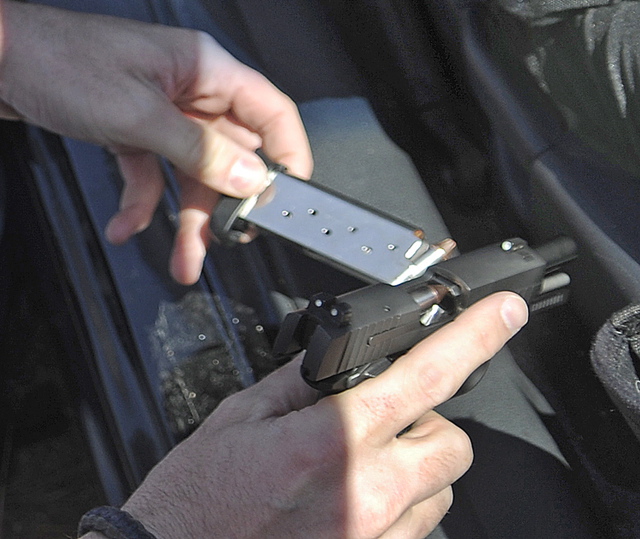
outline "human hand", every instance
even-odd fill
[[[179,445],[152,472],[123,507],[160,538],[189,537],[287,538],[418,538],[426,536],[442,518],[452,502],[451,484],[466,471],[473,457],[469,440],[463,432],[432,410],[453,395],[471,372],[494,355],[527,320],[525,301],[511,293],[498,293],[476,304],[407,353],[382,374],[347,391],[316,402],[317,394],[304,384],[299,373],[300,360],[295,360],[258,384],[225,400],[192,436]],[[410,424],[412,429],[398,436]]]
[[[162,155],[176,166],[181,194],[180,224],[170,264],[172,274],[180,283],[189,284],[197,281],[209,241],[209,218],[220,193],[243,198],[259,192],[267,185],[266,167],[253,151],[261,147],[269,158],[288,167],[295,174],[304,178],[311,175],[312,161],[307,138],[295,104],[262,76],[236,60],[205,33],[103,16],[82,14],[36,5],[7,1],[3,4],[4,40],[0,69],[0,117],[20,119],[61,134],[108,147],[115,155],[125,182],[119,211],[111,220],[105,233],[112,243],[122,243],[148,226],[164,189],[164,179],[156,155]]]

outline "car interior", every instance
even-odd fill
[[[237,58],[262,72],[297,103],[311,142],[315,164],[312,182],[421,229],[432,244],[453,237],[461,254],[517,236],[536,246],[563,235],[577,243],[577,258],[565,267],[571,278],[569,302],[531,316],[528,326],[493,360],[486,376],[474,390],[443,405],[442,412],[470,433],[478,462],[454,488],[457,501],[432,538],[640,537],[640,430],[633,397],[640,385],[635,362],[635,334],[625,335],[619,347],[626,363],[625,377],[597,337],[613,314],[640,302],[639,181],[584,144],[569,128],[548,97],[530,81],[516,60],[495,53],[501,23],[484,0],[334,2],[330,0],[288,0],[274,4],[252,0],[45,0],[47,5],[208,31]],[[6,299],[0,319],[5,352],[1,363],[3,388],[0,511],[5,538],[54,537],[73,534],[78,518],[94,505],[121,504],[155,464],[201,423],[225,397],[255,383],[280,365],[271,348],[287,313],[304,307],[314,293],[343,294],[368,283],[266,232],[246,245],[213,244],[198,283],[181,287],[169,276],[168,263],[178,208],[178,189],[171,166],[165,162],[167,191],[150,227],[123,246],[109,245],[102,232],[117,208],[122,182],[114,159],[106,149],[14,122],[3,122],[0,164],[3,210],[0,286]]]

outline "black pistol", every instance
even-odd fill
[[[471,304],[493,292],[505,290],[518,293],[528,302],[531,312],[566,302],[570,278],[560,267],[576,256],[576,246],[571,239],[562,237],[535,250],[518,237],[451,259],[456,244],[451,238],[435,244],[428,243],[424,232],[312,182],[306,182],[285,173],[283,167],[275,166],[270,169],[270,184],[263,193],[244,200],[223,197],[213,216],[212,230],[221,241],[243,243],[252,239],[258,230],[274,234],[296,244],[309,254],[373,284],[339,296],[323,293],[313,295],[307,308],[287,314],[274,343],[274,355],[286,359],[306,350],[301,373],[309,384],[327,394],[342,391],[382,372],[403,352],[454,318]],[[473,374],[462,389],[467,390],[481,378],[485,365]]]
[[[510,239],[439,263],[429,268],[422,276],[399,285],[375,284],[338,296],[322,293],[312,297],[307,308],[288,314],[275,341],[274,353],[281,356],[292,356],[305,350],[301,374],[310,385],[326,394],[340,392],[381,373],[400,355],[419,341],[453,319],[470,305],[494,292],[501,291],[514,291],[527,300],[531,313],[565,303],[570,279],[561,266],[575,257],[577,248],[571,238],[561,237],[535,250],[520,238]],[[468,378],[461,392],[471,389],[484,374],[486,364]]]

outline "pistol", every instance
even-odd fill
[[[531,313],[566,302],[570,278],[561,268],[576,256],[576,244],[565,236],[535,249],[518,237],[452,258],[456,245],[451,238],[431,245],[423,231],[311,182],[306,182],[285,173],[284,169],[276,166],[270,169],[270,184],[262,194],[242,200],[223,197],[212,218],[213,233],[222,241],[240,243],[252,240],[258,230],[274,234],[299,246],[308,253],[372,284],[339,296],[323,292],[312,296],[307,307],[287,315],[274,342],[274,355],[285,360],[303,351],[302,376],[310,385],[326,394],[342,391],[381,373],[406,350],[453,319],[474,302],[496,291],[514,291],[527,300]],[[466,391],[478,382],[486,368],[486,364],[468,378],[461,391]]]
[[[303,351],[302,375],[308,384],[327,395],[348,389],[369,378],[375,377],[391,365],[395,359],[422,339],[452,320],[473,303],[496,291],[513,291],[526,299],[531,313],[566,303],[570,279],[561,266],[576,256],[576,245],[570,238],[561,237],[535,250],[520,238],[510,239],[439,263],[431,267],[421,276],[396,286],[381,283],[372,285],[338,296],[322,293],[312,297],[307,308],[293,312],[287,315],[274,343],[274,353],[282,357],[290,357]],[[469,377],[459,392],[464,393],[477,384],[488,367],[485,363]]]

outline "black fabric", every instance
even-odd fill
[[[640,305],[634,304],[616,313],[605,323],[597,334],[591,350],[591,362],[599,379],[634,434],[640,440],[640,366],[639,362],[640,342]],[[612,529],[616,530],[616,537],[634,538],[640,536],[640,516],[637,509],[640,504],[640,479],[635,461],[632,456],[628,461],[620,463],[620,473],[625,475],[624,479],[614,483],[596,469],[591,470],[596,486],[602,493],[602,499],[606,508],[612,516]],[[636,440],[629,434],[627,443],[631,444]],[[636,452],[629,449],[626,454],[632,455]]]
[[[320,0],[342,36],[346,49],[360,69],[367,88],[366,94],[387,131],[400,146],[411,154],[418,167],[423,170],[426,162],[437,160],[450,169],[446,189],[456,192],[458,199],[477,203],[485,187],[484,178],[486,162],[481,152],[484,140],[483,119],[469,103],[468,97],[451,69],[450,52],[445,50],[437,37],[433,19],[424,3],[401,0],[372,0],[367,2],[332,0]],[[442,189],[441,177],[429,184],[430,174],[425,177],[430,189]]]
[[[441,526],[446,532],[447,539],[539,538],[570,539],[597,537],[591,512],[581,499],[579,487],[573,474],[548,429],[554,418],[554,411],[535,387],[516,365],[510,354],[505,349],[491,360],[487,374],[473,390],[440,406],[437,411],[465,430],[471,438],[474,451],[474,462],[469,470],[454,486],[454,505]]]
[[[493,0],[494,20],[491,29],[494,50],[503,65],[513,65],[532,76],[540,89],[548,94],[562,113],[570,129],[580,136],[589,146],[604,154],[612,161],[635,175],[640,175],[640,104],[636,94],[640,78],[640,3],[636,1],[606,2],[595,0],[558,0],[554,2],[539,1]]]
[[[231,38],[243,48],[252,59],[252,65],[261,71],[282,90],[298,102],[321,98],[363,95],[364,89],[357,69],[346,52],[343,43],[332,22],[326,15],[318,0],[289,0],[285,2],[265,2],[253,0],[237,0],[230,2],[223,0],[202,0],[212,17]]]
[[[630,306],[613,315],[598,332],[591,353],[591,360],[596,372],[612,399],[623,414],[636,436],[640,439],[640,304]]]

